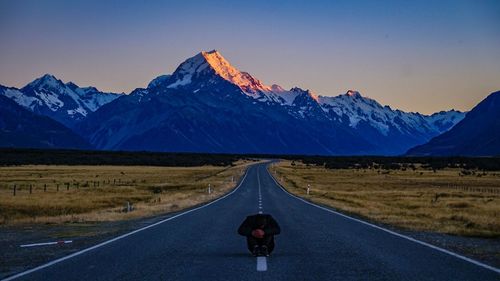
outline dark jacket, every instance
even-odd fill
[[[266,236],[269,235],[276,235],[280,233],[280,228],[278,224],[271,215],[265,214],[258,214],[256,215],[248,216],[239,227],[238,232],[240,235],[247,236],[252,236],[252,231],[261,227],[260,222],[265,220],[265,224],[263,230]]]

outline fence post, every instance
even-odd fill
[[[44,184],[44,192],[46,192],[47,186],[48,185]]]

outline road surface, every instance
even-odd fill
[[[265,163],[250,167],[245,177],[235,191],[210,205],[177,215],[150,227],[62,259],[18,276],[16,280],[251,280],[473,280],[500,280],[498,269],[486,267],[409,239],[312,205],[293,197],[279,187],[266,169]],[[237,235],[237,228],[246,216],[260,212],[272,214],[281,226],[282,232],[276,239],[276,248],[271,257],[258,260],[247,252],[245,238]]]

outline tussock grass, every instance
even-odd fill
[[[355,214],[379,222],[413,230],[437,232],[466,236],[491,237],[500,237],[500,177],[498,172],[483,173],[480,177],[472,175],[468,176],[459,176],[461,170],[447,168],[436,172],[420,168],[416,170],[398,170],[348,169],[331,170],[316,166],[310,166],[297,162],[284,161],[274,165],[271,169],[278,171],[276,177],[290,192],[309,199],[315,202],[333,207],[345,212]],[[306,194],[307,184],[311,185],[310,195]]]
[[[251,162],[241,161],[234,166],[220,167],[213,166],[191,167],[116,166],[73,166],[39,165],[0,167],[0,224],[41,223],[89,222],[111,221],[143,217],[179,210],[214,199],[230,191],[243,175],[246,168]],[[134,208],[132,212],[123,212],[127,201],[131,203]],[[207,193],[208,183],[212,188],[212,194]],[[13,186],[16,185],[16,196],[13,196]],[[32,185],[32,195],[28,192]]]

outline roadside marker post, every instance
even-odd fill
[[[310,184],[308,184],[307,189],[307,195],[311,194],[310,193]]]
[[[211,184],[208,184],[208,194],[211,194]]]

